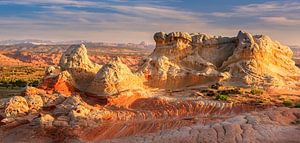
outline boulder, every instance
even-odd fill
[[[32,122],[35,123],[38,125],[39,125],[44,128],[49,128],[53,127],[53,122],[55,118],[51,115],[49,114],[41,114],[41,117],[37,118]]]
[[[71,94],[77,90],[76,85],[76,83],[74,79],[71,74],[67,71],[63,71],[57,75],[47,76],[44,77],[40,85],[39,86],[40,89],[48,90],[57,92],[61,94],[67,95],[68,96],[73,95]]]
[[[30,108],[29,109],[28,104],[25,98],[20,96],[15,96],[11,98],[10,99],[6,104],[5,111],[4,111],[6,119],[7,118],[12,117],[16,117],[26,115],[28,112]]]
[[[128,90],[143,89],[143,82],[141,78],[133,73],[132,72],[119,58],[117,58],[105,65],[100,69],[95,78],[91,83],[87,89],[86,91],[100,96],[112,95],[115,94]]]
[[[45,70],[45,76],[50,76],[54,74],[56,69],[54,66],[48,66]]]
[[[41,109],[43,107],[43,103],[44,104],[42,99],[41,96],[37,95],[33,95],[29,96],[26,96],[25,98],[27,101],[29,109],[33,111],[37,111]]]

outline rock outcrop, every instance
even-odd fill
[[[85,46],[86,45],[80,44],[82,45],[72,45],[62,56],[60,60],[59,66],[60,66],[62,71],[68,71],[71,75],[73,78],[75,82],[75,87],[83,91],[87,88],[88,83],[92,81],[95,77],[96,74],[99,70],[101,66],[90,61],[87,54],[87,50]]]
[[[156,133],[151,133],[127,137],[120,138],[111,140],[100,140],[105,143],[113,142],[117,143],[126,142],[134,143],[147,142],[154,142],[177,143],[187,142],[192,143],[219,143],[217,142],[227,143],[238,142],[236,143],[248,142],[246,143],[255,142],[268,142],[272,143],[289,142],[299,142],[299,137],[297,137],[300,132],[299,127],[300,126],[293,123],[299,119],[299,110],[295,109],[278,108],[276,109],[270,109],[266,111],[253,113],[249,114],[244,114],[224,120],[224,121],[212,123],[204,125],[200,124],[191,126],[185,126],[170,130],[160,131]]]
[[[95,78],[86,91],[87,92],[99,95],[111,95],[119,93],[125,91],[139,89],[143,89],[143,82],[141,78],[134,74],[132,72],[119,58],[117,58],[102,67],[97,74]]]
[[[142,62],[139,70],[144,76],[147,81],[146,84],[152,87],[169,88],[173,89],[184,86],[198,85],[202,85],[220,82],[224,84],[240,86],[281,86],[294,84],[299,81],[300,73],[299,69],[292,60],[292,52],[288,47],[284,46],[277,42],[271,40],[268,36],[258,35],[252,36],[251,34],[240,31],[237,37],[231,37],[209,36],[205,34],[190,34],[182,32],[174,32],[167,34],[161,32],[154,34],[154,39],[156,42],[156,48],[151,55]]]
[[[297,107],[300,100],[299,86],[278,90],[276,86],[288,87],[299,83],[300,70],[291,59],[292,55],[291,50],[266,36],[254,35],[240,31],[237,37],[224,37],[195,33],[174,32],[169,34],[160,32],[155,34],[156,48],[150,56],[143,60],[137,71],[133,71],[117,58],[102,66],[92,63],[89,59],[84,45],[71,46],[61,57],[59,67],[51,66],[46,68],[44,78],[38,87],[26,87],[21,96],[0,99],[0,142],[131,142],[264,142],[299,142],[300,109],[291,107]],[[271,87],[266,90],[236,86],[255,86]],[[290,107],[278,107],[282,105]],[[288,97],[291,101],[284,99]],[[231,86],[221,86],[226,84]]]
[[[20,96],[14,96],[16,97],[12,97],[6,104],[5,111],[5,117],[8,118],[13,117],[22,116],[26,115],[29,110],[28,104],[25,98]]]
[[[136,90],[140,90],[144,89],[143,81],[141,77],[131,71],[131,69],[121,61],[121,59],[117,57],[113,60],[103,66],[100,66],[94,63],[89,60],[85,46],[83,44],[79,46],[75,45],[72,46],[62,55],[58,69],[53,66],[49,66],[45,71],[45,76],[39,88],[44,90],[56,92],[69,96],[77,90],[83,92],[99,96],[107,96],[117,94],[125,91]],[[57,73],[57,69],[62,70]]]
[[[57,92],[62,94],[70,96],[74,92],[79,88],[76,87],[78,87],[76,82],[71,74],[67,71],[62,71],[61,73],[55,74],[56,75],[51,74],[47,76],[47,73],[46,75],[43,79],[40,85],[39,86],[40,89]]]
[[[230,83],[238,83],[234,85],[236,85],[241,82],[247,85],[255,85],[278,86],[289,85],[295,82],[299,82],[300,78],[300,69],[295,66],[295,62],[291,59],[293,54],[290,48],[282,45],[276,41],[272,41],[268,36],[261,35],[257,35],[253,36],[251,34],[240,31],[237,37],[238,39],[238,44],[233,53],[228,59],[229,60],[224,61],[220,69],[222,71],[229,72],[231,76]]]
[[[161,32],[155,34],[154,37],[157,43],[156,48],[153,52],[148,58],[144,60],[139,70],[140,72],[144,73],[146,80],[148,80],[147,85],[154,87],[171,88],[175,88],[192,85],[209,83],[210,81],[215,82],[221,79],[223,75],[219,73],[216,69],[215,65],[207,61],[196,51],[192,45],[192,37],[189,33],[175,32],[171,33],[167,35]]]

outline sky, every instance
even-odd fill
[[[85,40],[97,42],[125,42],[138,43],[142,41],[149,43],[154,43],[153,38],[154,33],[160,31],[168,32],[179,31],[201,33],[205,33],[211,35],[232,36],[236,36],[239,30],[241,30],[255,34],[264,34],[284,44],[293,45],[300,45],[300,0],[197,0],[0,0],[0,40],[17,39],[35,39],[59,41],[78,40]]]

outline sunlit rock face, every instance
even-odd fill
[[[169,34],[159,32],[154,35],[154,39],[156,42],[156,48],[150,56],[142,61],[139,71],[142,73],[147,81],[146,84],[152,87],[171,88],[175,88],[200,84],[209,84],[217,82],[222,82],[226,84],[244,86],[279,86],[297,82],[299,80],[300,72],[292,60],[292,51],[287,47],[282,45],[276,41],[271,40],[269,37],[261,35],[252,36],[251,34],[240,31],[236,37],[232,37],[210,36],[205,34],[195,33],[190,34],[183,32],[173,32]]]
[[[67,71],[63,71],[57,74],[51,74],[49,75],[45,74],[45,76],[42,81],[38,87],[41,89],[45,90],[49,90],[57,92],[68,96],[72,95],[73,91],[74,93],[77,88],[76,87],[76,83],[74,79],[71,74]]]
[[[228,80],[232,83],[241,82],[247,85],[262,85],[271,86],[275,85],[279,86],[288,85],[292,83],[299,82],[300,72],[299,68],[295,66],[295,62],[291,59],[293,54],[290,48],[286,46],[281,45],[279,42],[271,40],[268,36],[260,35],[252,35],[248,33],[240,31],[237,36],[238,40],[238,44],[233,53],[227,60],[223,62],[222,66],[220,67],[220,71],[230,72],[231,78]]]
[[[87,88],[87,83],[91,82],[95,77],[96,73],[97,73],[101,66],[90,61],[87,54],[87,50],[85,46],[86,45],[80,44],[82,45],[72,45],[61,57],[59,65],[63,71],[65,70],[69,72],[73,78],[76,84],[74,86],[79,89],[83,91]]]
[[[143,89],[143,84],[142,79],[133,73],[132,72],[119,58],[115,58],[115,59],[102,67],[97,74],[95,78],[86,91],[87,92],[103,96],[116,94],[124,91],[138,89]]]
[[[117,58],[100,67],[89,60],[86,49],[84,45],[71,46],[63,55],[59,66],[49,66],[45,71],[45,76],[38,87],[26,87],[21,96],[16,96],[0,99],[0,142],[121,142],[258,142],[298,142],[300,132],[298,128],[300,119],[300,108],[275,107],[285,105],[283,99],[287,97],[298,102],[300,95],[299,88],[289,88],[277,89],[273,87],[267,87],[265,92],[255,88],[242,88],[233,86],[271,86],[292,85],[299,82],[299,70],[291,59],[292,55],[291,50],[266,36],[257,35],[253,36],[249,33],[241,32],[235,37],[210,36],[205,34],[177,32],[167,34],[160,32],[153,36],[157,44],[153,53],[143,60],[137,71],[133,71]],[[223,86],[215,82],[229,85]]]

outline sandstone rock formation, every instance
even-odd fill
[[[67,71],[62,71],[61,73],[57,74],[52,74],[48,75],[46,74],[41,83],[39,86],[40,89],[49,90],[53,91],[66,95],[70,96],[77,88],[77,83],[74,79],[72,75]]]
[[[252,88],[240,90],[242,88],[230,87],[228,91],[215,89],[210,85],[216,82],[233,86],[261,86],[265,87],[274,86],[270,90],[282,85],[289,86],[299,82],[299,70],[291,59],[292,53],[288,47],[282,45],[266,36],[254,35],[240,31],[237,37],[222,37],[196,33],[190,34],[182,32],[175,32],[168,34],[160,32],[155,34],[156,48],[150,56],[143,60],[137,71],[133,71],[117,58],[102,66],[92,63],[87,56],[87,51],[84,45],[71,46],[62,56],[59,67],[50,66],[45,71],[45,76],[38,87],[26,87],[22,95],[8,98],[0,99],[0,142],[153,142],[260,142],[264,141],[271,142],[299,142],[300,109],[276,107],[283,105],[281,96],[274,96],[278,93],[273,90],[273,93],[267,90],[258,95],[250,92],[256,92]],[[286,91],[284,96],[291,98],[300,103],[299,87],[293,92]],[[235,92],[226,94],[232,99],[220,101],[217,97],[230,91]],[[263,103],[266,98],[271,98],[269,103]],[[208,95],[209,90],[218,95]]]
[[[112,95],[118,93],[125,91],[142,89],[144,88],[142,79],[132,72],[118,57],[106,64],[102,68],[98,65],[93,63],[89,60],[85,46],[83,44],[79,46],[75,45],[71,46],[62,56],[59,65],[62,72],[55,74],[55,67],[51,66],[47,68],[45,72],[45,76],[39,88],[46,90],[50,90],[66,95],[70,95],[76,90],[102,96]]]
[[[140,77],[132,73],[130,69],[118,58],[117,58],[102,67],[97,74],[95,78],[88,88],[86,92],[87,92],[99,95],[103,94],[106,95],[110,95],[119,93],[124,91],[138,89],[142,89],[143,87],[143,83]]]
[[[6,104],[5,111],[5,117],[15,117],[19,116],[26,115],[26,114],[29,110],[28,104],[25,98],[20,96],[14,96],[16,97],[12,97]]]
[[[268,142],[272,143],[289,142],[299,142],[299,137],[297,137],[300,132],[299,126],[293,124],[293,122],[299,119],[299,110],[295,109],[290,110],[285,108],[279,108],[275,109],[270,109],[266,111],[255,113],[249,114],[244,114],[224,120],[225,121],[210,123],[206,125],[200,125],[186,126],[170,130],[161,131],[156,133],[151,133],[139,135],[132,137],[125,137],[111,140],[107,140],[101,141],[105,143],[112,142],[116,143],[127,142],[133,143],[148,142],[157,142],[179,143],[183,142],[196,143],[216,143],[220,142],[225,143],[230,143],[235,142],[239,143],[246,142],[248,143],[253,142]]]
[[[290,48],[270,39],[268,36],[261,35],[257,35],[253,36],[251,34],[240,31],[237,37],[238,39],[238,44],[233,53],[220,67],[221,71],[225,71],[230,73],[231,77],[232,78],[228,81],[235,82],[241,81],[248,85],[277,85],[279,86],[288,85],[292,82],[296,82],[300,80],[300,69],[295,66],[295,62],[291,59],[293,54]]]
[[[90,61],[87,54],[87,50],[85,46],[86,45],[80,44],[82,45],[72,45],[61,57],[59,65],[64,72],[65,70],[69,72],[73,78],[75,82],[75,87],[79,89],[84,91],[87,87],[87,83],[91,82],[95,77],[96,73],[97,73],[101,66]]]
[[[139,70],[139,71],[143,73],[146,80],[148,80],[147,85],[154,87],[170,88],[173,89],[184,86],[211,84],[217,82],[221,82],[225,84],[243,86],[280,86],[292,84],[299,81],[300,71],[292,60],[292,52],[288,47],[284,46],[277,42],[271,40],[268,36],[258,35],[252,36],[251,34],[240,31],[237,37],[224,37],[210,36],[203,34],[190,34],[182,32],[174,32],[167,34],[161,32],[154,34],[154,39],[156,42],[156,48],[150,56],[143,61]]]
[[[143,83],[141,78],[134,74],[132,72],[119,58],[117,58],[102,67],[97,74],[95,78],[88,88],[86,92],[89,92],[95,94],[102,95],[100,94],[109,95],[116,94],[124,91],[138,89],[143,89]]]

